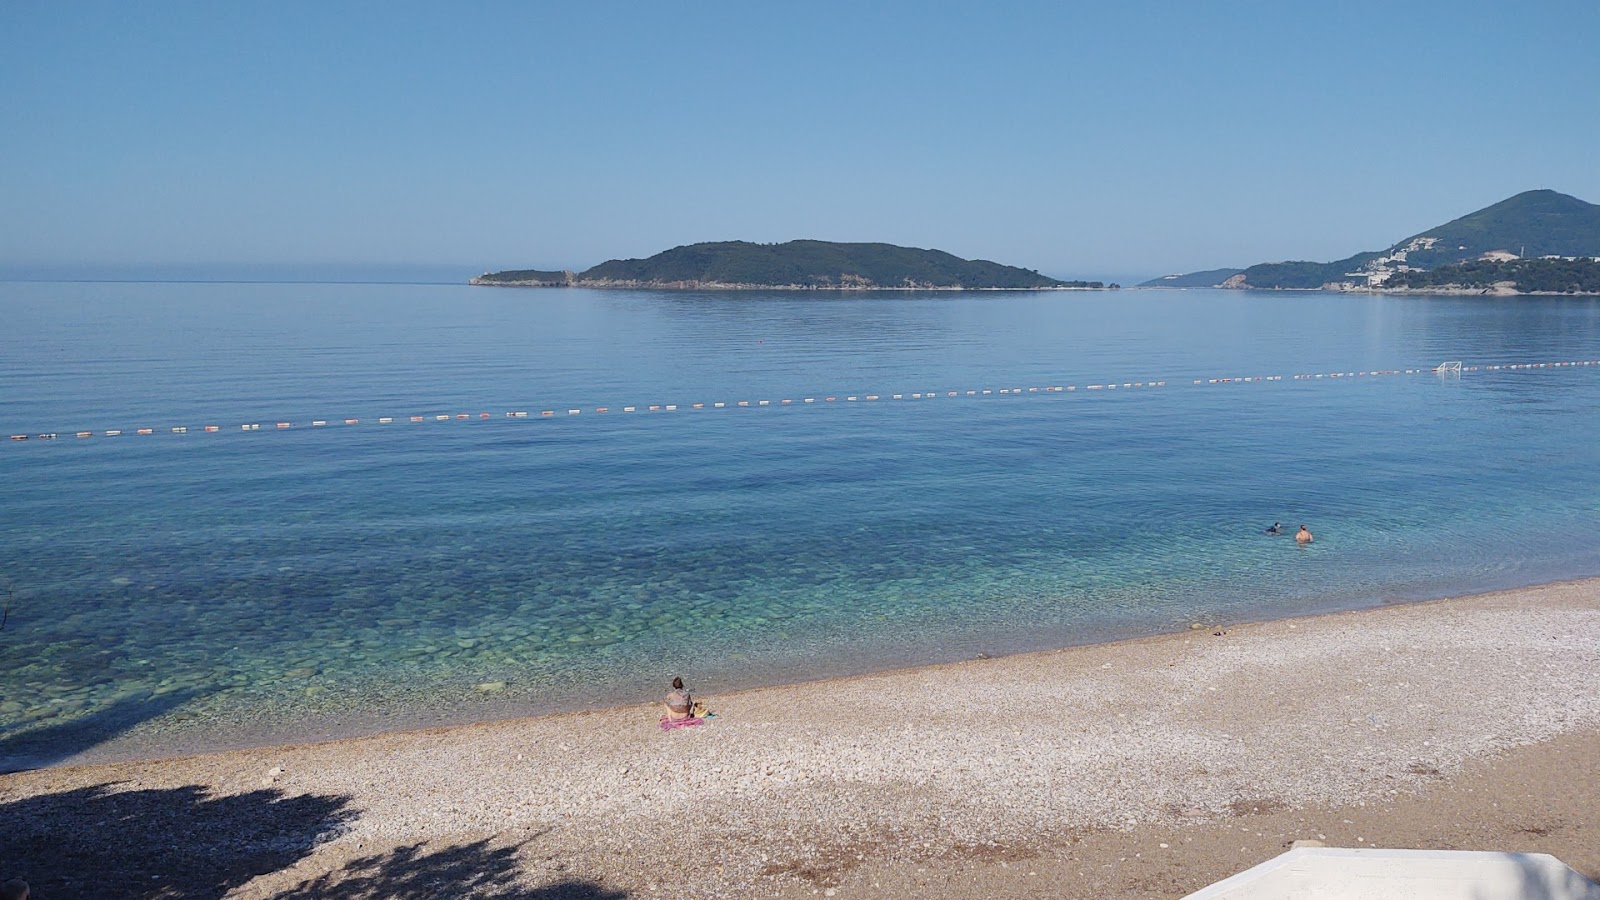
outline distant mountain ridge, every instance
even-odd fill
[[[1211,284],[1216,286],[1275,289],[1307,289],[1381,286],[1393,273],[1454,265],[1498,251],[1520,257],[1600,257],[1600,206],[1553,190],[1543,189],[1525,192],[1392,244],[1388,250],[1363,252],[1334,262],[1289,261],[1254,265]],[[1142,286],[1174,286],[1173,281],[1212,274],[1195,272],[1193,276],[1176,276],[1145,282]]]
[[[514,270],[490,273],[471,279],[473,285],[691,288],[878,289],[1045,289],[1105,287],[1101,282],[1060,281],[1029,270],[982,260],[967,260],[942,251],[903,247],[882,243],[841,243],[813,240],[798,240],[779,244],[763,244],[740,241],[698,243],[674,248],[644,259],[609,260],[581,273],[532,270]]]

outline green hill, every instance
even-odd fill
[[[942,251],[910,248],[880,243],[840,243],[812,240],[798,240],[780,244],[762,244],[740,241],[701,243],[678,247],[644,259],[610,260],[578,274],[524,270],[492,273],[472,279],[473,284],[519,284],[639,287],[771,287],[816,289],[929,288],[956,289],[1019,289],[1105,286],[1098,282],[1063,282],[1029,270],[982,260],[966,260]]]
[[[1243,270],[1244,282],[1238,287],[1287,289],[1317,289],[1328,283],[1347,280],[1346,275],[1357,270],[1366,263],[1381,256],[1380,252],[1372,251],[1329,263],[1320,263],[1308,261],[1291,261],[1258,264]]]
[[[1245,271],[1241,269],[1223,268],[1183,274],[1168,275],[1141,283],[1138,287],[1216,287],[1228,279]]]
[[[1551,190],[1535,190],[1525,192],[1402,241],[1395,246],[1404,246],[1420,238],[1435,237],[1440,239],[1433,249],[1416,251],[1408,255],[1408,262],[1426,268],[1474,259],[1489,251],[1504,250],[1522,257],[1600,255],[1600,206]]]
[[[1316,289],[1326,284],[1360,280],[1349,275],[1382,258],[1413,268],[1429,269],[1473,260],[1490,251],[1506,251],[1523,257],[1558,256],[1600,256],[1600,206],[1551,190],[1526,191],[1480,210],[1399,241],[1386,250],[1361,253],[1333,262],[1290,261],[1258,264],[1243,270],[1243,288]]]

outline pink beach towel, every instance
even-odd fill
[[[703,718],[692,717],[675,720],[663,716],[660,721],[660,726],[663,731],[670,731],[674,729],[696,726],[703,724]]]

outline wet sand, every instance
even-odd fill
[[[662,733],[656,708],[639,706],[307,745],[0,775],[0,801],[14,827],[0,837],[0,878],[22,874],[43,897],[173,895],[427,896],[449,885],[456,895],[496,897],[747,896],[1176,897],[1276,854],[1292,839],[1321,839],[1332,845],[1550,851],[1593,877],[1600,863],[1600,579],[1448,600],[1342,613],[719,695],[713,685],[690,683],[718,714],[706,726]]]

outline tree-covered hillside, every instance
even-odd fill
[[[1419,290],[1441,288],[1488,289],[1500,283],[1511,282],[1519,292],[1582,293],[1600,293],[1600,263],[1588,258],[1570,259],[1521,259],[1498,262],[1483,260],[1475,260],[1425,271],[1397,272],[1384,283],[1385,289],[1400,288]]]
[[[1527,191],[1395,243],[1388,250],[1363,253],[1332,262],[1290,261],[1258,264],[1242,271],[1245,288],[1315,289],[1327,284],[1359,280],[1365,276],[1348,277],[1381,256],[1411,268],[1431,269],[1475,259],[1490,251],[1503,250],[1522,256],[1600,256],[1600,206],[1551,190]]]
[[[693,244],[675,248],[645,259],[610,260],[578,275],[578,282],[617,282],[671,284],[688,283],[820,287],[899,287],[1034,288],[1070,286],[1033,271],[982,260],[965,260],[945,252],[903,247],[880,243],[837,243],[813,240],[800,240],[779,244],[762,244],[740,241]]]
[[[1138,287],[1215,287],[1237,274],[1242,273],[1242,269],[1223,268],[1182,274],[1167,275],[1141,283]]]
[[[1330,263],[1321,263],[1306,261],[1292,261],[1259,264],[1243,270],[1246,286],[1254,288],[1289,289],[1317,289],[1328,283],[1348,280],[1346,274],[1354,271],[1371,259],[1376,259],[1380,254],[1373,251]]]
[[[1600,256],[1600,206],[1551,190],[1535,190],[1525,192],[1399,242],[1396,246],[1404,246],[1418,238],[1432,237],[1439,239],[1432,249],[1412,251],[1406,260],[1411,265],[1429,268],[1476,258],[1489,251],[1504,250],[1526,258],[1545,256]]]

